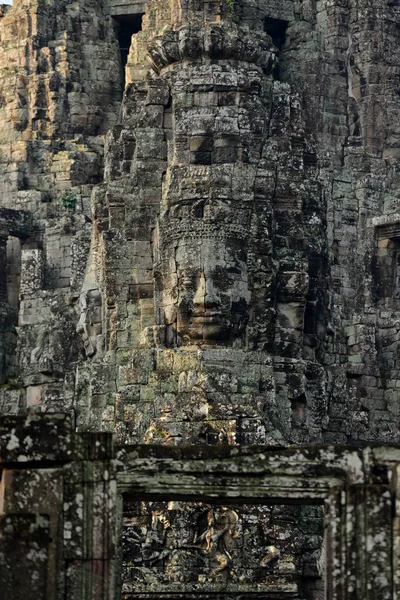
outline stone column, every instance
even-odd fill
[[[116,562],[116,479],[114,453],[111,436],[107,434],[76,434],[67,415],[36,415],[0,418],[0,464],[4,469],[0,489],[0,580],[1,598],[9,600],[56,600],[62,598],[66,600],[115,600],[116,596],[115,572]]]
[[[397,518],[393,520],[392,509],[394,497],[393,491],[389,485],[373,484],[355,484],[347,486],[346,490],[333,490],[327,504],[326,557],[326,600],[374,600],[378,598],[385,600],[392,600],[393,580],[392,565],[395,558],[394,568],[395,582],[398,573],[397,566],[397,559],[393,553],[393,544],[397,548],[396,530]],[[392,536],[393,525],[395,534],[393,541]]]
[[[44,259],[42,250],[37,248],[22,248],[21,255],[21,272],[20,295],[21,299],[26,297],[35,296],[42,287],[44,264]]]
[[[4,383],[6,376],[6,350],[7,328],[8,317],[9,313],[7,297],[7,264],[6,260],[7,258],[6,251],[7,237],[3,235],[0,235],[0,384]]]
[[[0,303],[7,303],[7,236],[1,235],[0,233]]]
[[[23,597],[27,600],[48,600],[46,589],[49,554],[49,519],[47,515],[23,513],[19,514],[0,515],[0,527],[2,534],[0,541],[0,585],[5,598],[9,600],[17,600]]]

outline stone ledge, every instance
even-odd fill
[[[65,414],[33,414],[26,416],[6,416],[0,418],[0,466],[5,466],[18,464],[20,469],[27,467],[34,463],[61,463],[79,460],[93,461],[113,458],[113,448],[112,435],[106,432],[94,433],[90,432],[80,433],[74,433],[69,415]]]
[[[107,3],[105,7],[105,13],[115,17],[120,16],[126,16],[144,14],[146,11],[146,7],[147,3],[146,0],[115,0],[115,1]]]
[[[0,237],[4,237],[13,236],[19,238],[26,238],[31,235],[33,226],[32,221],[32,215],[26,211],[9,209],[5,208],[0,208]]]

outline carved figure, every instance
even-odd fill
[[[77,332],[81,334],[83,339],[85,352],[87,357],[91,357],[95,355],[100,346],[99,342],[102,332],[102,303],[101,292],[95,284],[88,287],[89,284],[85,284],[82,292],[80,296],[80,305],[81,311],[79,320],[76,328]]]

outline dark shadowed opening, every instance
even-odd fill
[[[18,308],[19,304],[19,293],[21,273],[21,240],[15,237],[9,236],[7,242],[6,250],[7,256],[7,263],[6,267],[7,273],[6,277],[7,281],[6,287],[7,289],[7,300],[10,305]]]
[[[396,222],[382,226],[376,227],[376,249],[372,261],[371,267],[373,276],[374,288],[374,298],[377,303],[393,307],[397,307],[400,299],[400,224]]]
[[[286,32],[288,25],[288,21],[268,17],[265,18],[264,27],[266,33],[271,37],[274,44],[279,50],[281,52],[285,44],[286,40]],[[279,61],[273,72],[273,75],[276,80],[280,80],[280,72]]]
[[[123,84],[125,79],[125,68],[128,58],[132,35],[138,33],[142,28],[142,20],[143,14],[136,14],[134,15],[122,15],[114,18],[118,26],[118,36],[121,59],[121,65],[123,72]]]
[[[266,17],[264,27],[266,33],[271,36],[274,44],[279,50],[281,50],[286,40],[286,32],[288,25],[288,21],[272,18]]]

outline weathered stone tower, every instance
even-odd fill
[[[76,432],[112,432],[118,445],[219,446],[392,443],[400,442],[399,354],[400,284],[399,133],[400,4],[383,0],[73,0],[16,0],[0,12],[0,415],[68,412]],[[228,594],[228,585],[238,585],[242,594],[311,599],[320,594],[322,530],[317,510],[253,508],[128,504],[124,508],[126,518],[124,590],[130,600],[158,592],[189,594]]]

